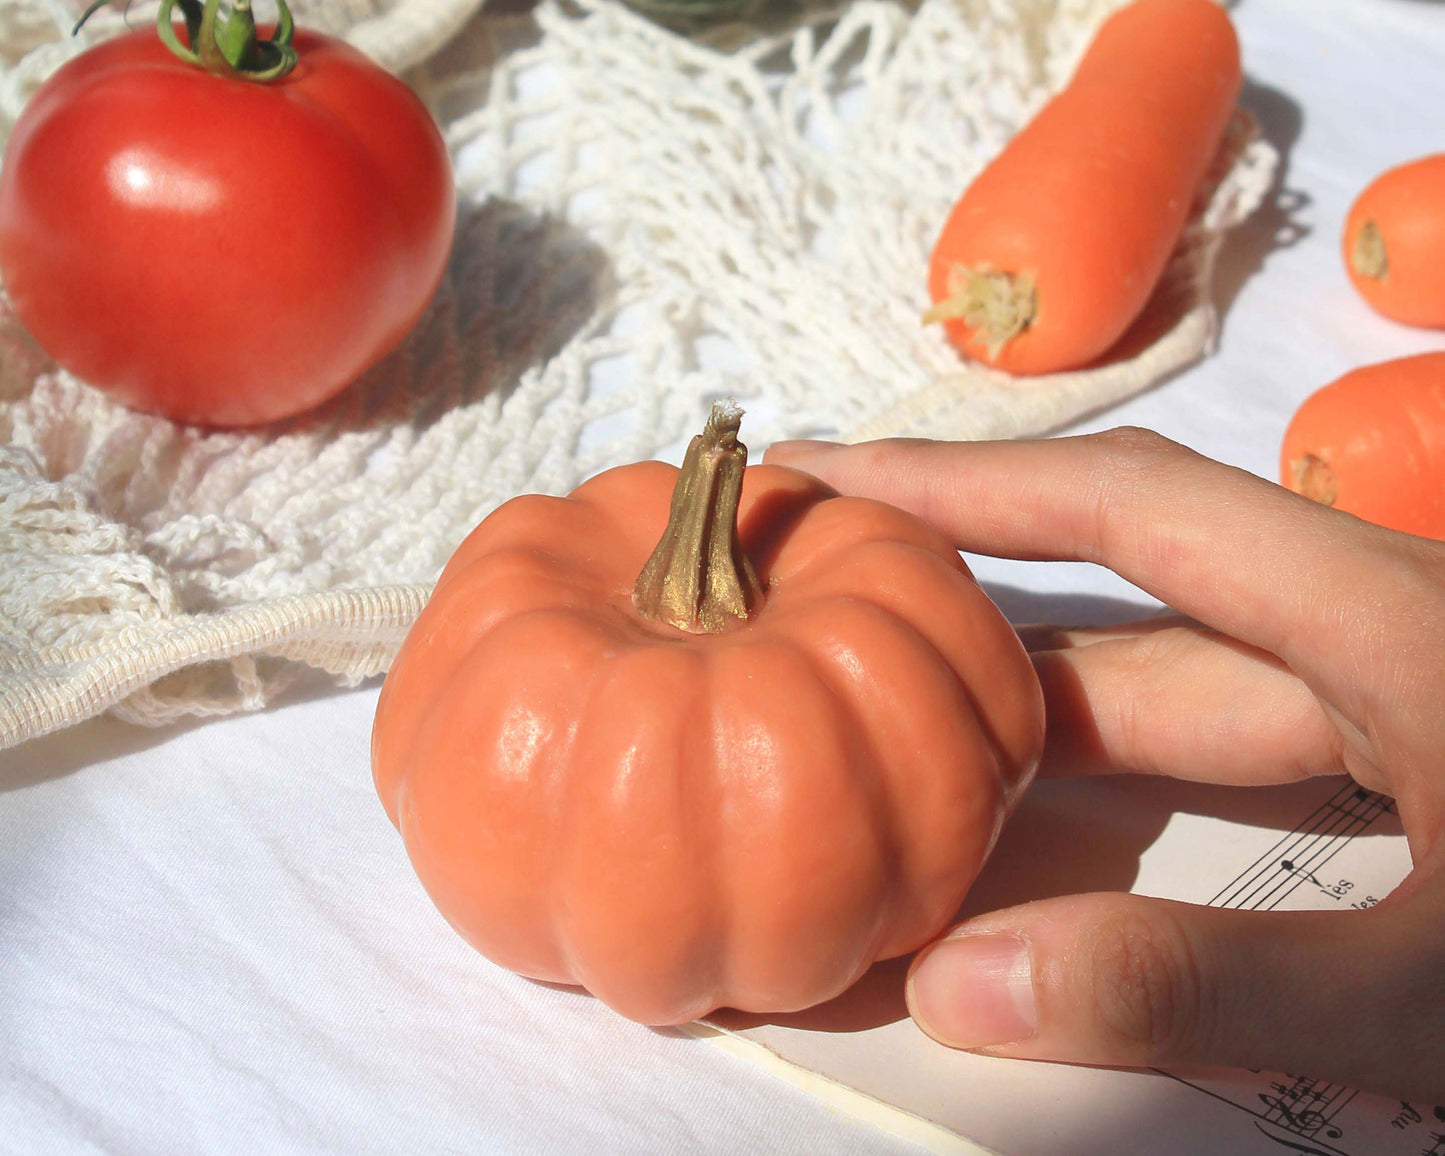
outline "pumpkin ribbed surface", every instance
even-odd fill
[[[716,635],[691,634],[646,620],[632,604],[633,585],[666,522],[677,469],[652,461],[602,473],[566,498],[526,496],[502,505],[459,548],[401,650],[382,692],[372,741],[375,785],[426,889],[450,924],[494,962],[538,979],[582,986],[628,1016],[652,1024],[687,1022],[721,1006],[772,1012],[810,1006],[843,991],[874,961],[912,951],[944,927],[973,880],[1009,807],[1033,770],[1042,741],[1042,704],[1030,664],[1017,638],[947,542],[915,518],[882,504],[837,496],[806,475],[773,466],[748,467],[739,512],[739,538],[767,592],[748,621]]]

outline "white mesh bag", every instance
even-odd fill
[[[453,151],[462,203],[452,261],[433,305],[400,349],[320,411],[257,431],[203,432],[125,410],[46,361],[7,312],[0,314],[0,746],[109,711],[142,723],[260,707],[303,674],[353,683],[384,669],[452,549],[489,510],[520,491],[563,493],[600,468],[650,456],[675,457],[717,396],[735,395],[749,411],[744,439],[755,447],[789,436],[982,438],[1039,434],[1158,382],[1207,352],[1216,326],[1207,286],[1220,239],[1268,193],[1276,156],[1238,116],[1179,248],[1124,357],[1091,371],[1020,380],[962,361],[935,327],[922,327],[927,256],[942,219],[967,182],[1062,82],[1114,0],[859,0],[840,6],[764,6],[736,24],[684,32],[666,29],[614,0],[543,0],[528,12],[456,3],[332,0],[296,6],[299,19],[344,35],[408,77],[435,111]],[[36,84],[77,47],[65,36],[75,12],[60,4],[0,2],[0,112],[7,127]],[[95,39],[125,25],[103,12],[83,35]]]

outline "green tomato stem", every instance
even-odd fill
[[[157,18],[157,32],[160,39],[175,56],[219,76],[259,83],[275,82],[293,70],[298,60],[292,41],[294,34],[294,18],[285,0],[278,0],[278,24],[271,37],[262,40],[257,34],[250,0],[235,0],[224,10],[219,0],[161,0]],[[178,6],[185,22],[188,45],[180,43],[171,13]],[[82,13],[73,30],[73,35],[107,0],[96,0]]]

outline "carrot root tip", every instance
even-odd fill
[[[1305,454],[1289,461],[1294,491],[1326,506],[1333,506],[1338,498],[1339,488],[1338,479],[1332,467],[1324,460],[1312,454]]]
[[[949,320],[960,320],[986,345],[990,359],[996,357],[1003,345],[1029,327],[1037,313],[1037,295],[1034,274],[1027,272],[1014,274],[982,266],[976,269],[957,265],[950,272],[947,285],[948,294],[924,314],[923,323],[928,324]]]
[[[1355,273],[1368,279],[1377,280],[1384,277],[1388,269],[1388,258],[1383,238],[1377,225],[1372,221],[1366,221],[1357,232],[1351,250],[1350,258],[1351,266]]]

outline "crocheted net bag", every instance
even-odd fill
[[[261,707],[304,675],[352,684],[385,669],[451,551],[484,514],[520,491],[563,493],[603,467],[652,456],[675,460],[714,399],[731,394],[749,410],[747,440],[757,449],[782,436],[995,438],[1042,433],[1156,383],[1208,352],[1216,324],[1207,286],[1220,239],[1262,201],[1271,184],[1276,155],[1238,114],[1154,300],[1108,366],[1023,380],[962,361],[934,327],[921,326],[927,253],[949,207],[969,180],[1067,77],[1091,33],[1119,0],[859,0],[835,6],[767,4],[721,27],[670,29],[613,0],[476,6],[476,0],[297,0],[298,20],[344,35],[408,78],[435,112],[454,154],[461,206],[451,266],[429,311],[400,349],[320,411],[259,430],[209,433],[125,410],[46,360],[0,300],[0,746],[108,711],[143,724]],[[57,0],[0,1],[0,127],[7,129],[36,85],[86,42],[124,28],[120,15],[101,12],[75,44],[67,34],[75,13]]]

